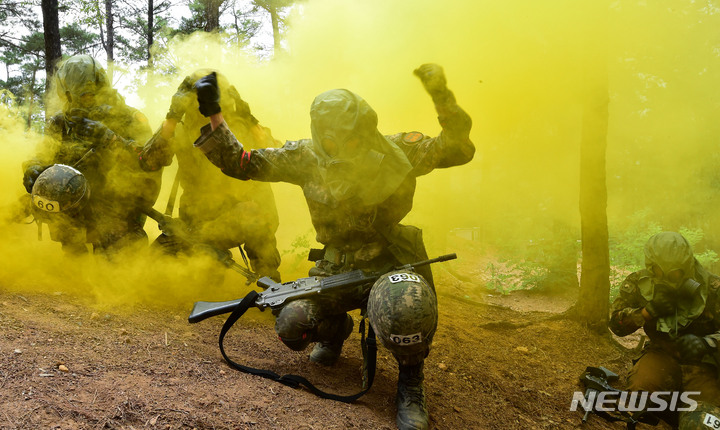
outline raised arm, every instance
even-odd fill
[[[226,175],[243,180],[250,179],[271,182],[287,182],[301,185],[308,177],[308,171],[314,164],[314,154],[298,142],[289,142],[281,148],[270,148],[246,151],[241,143],[237,139],[224,121],[219,104],[220,98],[215,74],[213,73],[198,80],[195,85],[200,112],[210,119],[210,124],[201,129],[201,135],[194,144],[211,162],[222,170]],[[257,123],[254,127],[261,127]]]
[[[170,107],[166,115],[166,119],[155,133],[144,145],[139,154],[140,164],[143,169],[149,171],[154,171],[171,164],[174,152],[171,142],[175,132],[177,125],[183,118],[188,109],[190,109],[195,99],[193,84],[191,76],[187,76],[179,86],[172,98]]]
[[[454,94],[447,87],[447,81],[442,67],[436,64],[424,64],[413,72],[420,79],[425,89],[432,98],[442,130],[438,136],[434,137],[425,136],[419,133],[410,133],[399,135],[395,138],[403,143],[402,147],[405,151],[414,167],[413,173],[417,176],[426,174],[436,168],[445,168],[468,163],[474,157],[475,147],[469,137],[472,121],[469,115],[457,104]]]

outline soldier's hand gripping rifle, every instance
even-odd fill
[[[205,243],[194,238],[181,220],[173,218],[152,208],[143,210],[145,214],[158,223],[158,228],[166,235],[176,237],[183,241],[193,245],[197,244],[207,247],[211,247],[215,253],[219,262],[231,269],[244,276],[247,280],[248,285],[258,280],[257,274],[235,262],[229,254],[216,249]]]
[[[268,307],[274,310],[281,309],[287,303],[293,300],[315,297],[320,298],[329,294],[340,294],[345,290],[363,285],[372,284],[385,273],[395,270],[407,270],[411,271],[418,267],[440,262],[456,259],[457,255],[453,253],[434,258],[397,267],[392,267],[383,272],[367,272],[360,270],[356,270],[326,277],[307,277],[284,283],[277,283],[268,277],[259,278],[257,284],[265,290],[257,294],[257,298],[251,305],[263,310]],[[245,299],[238,299],[224,302],[211,302],[199,301],[195,303],[192,311],[188,318],[189,323],[196,323],[210,317],[231,312]]]

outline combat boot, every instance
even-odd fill
[[[428,428],[429,424],[428,413],[425,401],[423,385],[424,376],[423,371],[423,362],[410,366],[399,365],[399,375],[396,401],[397,405],[397,414],[396,423],[399,430],[423,430]]]
[[[340,355],[344,341],[349,337],[354,325],[352,318],[347,313],[336,321],[329,320],[322,323],[327,324],[332,324],[331,328],[324,330],[322,326],[318,328],[318,334],[327,330],[334,332],[324,336],[320,334],[320,337],[327,339],[317,342],[309,357],[310,361],[327,366],[333,365],[338,359]]]

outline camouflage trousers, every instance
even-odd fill
[[[682,364],[673,356],[661,348],[650,345],[635,363],[628,376],[628,391],[667,392],[683,391],[701,393],[690,397],[698,402],[698,410],[690,412],[668,413],[669,412],[657,413],[661,418],[672,425],[679,425],[679,429],[683,430],[707,428],[697,424],[708,413],[720,418],[720,380],[717,369],[713,366],[707,364],[687,365]]]
[[[118,217],[115,213],[104,213],[97,211],[80,213],[76,216],[68,216],[61,214],[57,216],[46,216],[37,219],[48,225],[51,240],[61,243],[63,250],[71,254],[83,254],[87,252],[86,243],[92,244],[94,253],[111,256],[124,248],[137,245],[147,245],[147,236],[143,228],[143,217],[137,213]]]
[[[289,303],[276,314],[275,330],[282,342],[290,348],[297,351],[303,350],[312,342],[342,341],[344,337],[348,310],[361,309],[364,316],[372,289],[384,282],[382,278],[374,284],[356,287],[333,297],[327,297],[296,300]],[[425,313],[437,315],[437,302],[433,300],[425,305],[435,309],[424,309],[410,308],[406,311],[386,300],[374,300],[374,316],[369,315],[369,323],[376,328],[376,334],[380,335],[377,329],[379,323],[386,326],[401,325],[405,322]],[[411,352],[406,348],[393,348],[393,344],[380,338],[380,343],[386,346],[401,365],[413,365],[422,362],[429,352],[435,330],[437,326],[437,318],[426,325],[430,336],[423,338],[422,345],[415,345]],[[429,290],[431,285],[425,284],[425,288]],[[434,300],[434,291],[430,293]],[[378,321],[370,320],[375,317]]]

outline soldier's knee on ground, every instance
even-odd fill
[[[720,377],[715,366],[703,363],[698,365],[687,365],[682,367],[683,379],[683,390],[690,392],[700,392],[694,398],[699,402],[704,402],[711,405],[720,406]]]
[[[318,323],[317,316],[317,310],[315,304],[308,300],[297,300],[289,303],[284,307],[280,311],[276,317],[275,331],[282,342],[291,349],[296,351],[300,351],[306,348],[311,342],[315,340]]]
[[[682,384],[682,371],[678,361],[663,350],[650,347],[643,354],[634,364],[628,376],[628,385],[626,389],[629,391],[680,391]]]
[[[161,251],[163,254],[175,256],[180,253],[185,252],[185,253],[189,252],[190,246],[185,242],[181,240],[175,236],[169,236],[163,233],[162,233],[150,244],[151,248]]]
[[[148,244],[148,238],[146,232],[138,226],[133,226],[133,227],[121,233],[119,232],[110,232],[102,236],[98,242],[93,244],[94,253],[104,254],[110,256],[116,254],[122,250],[132,247],[146,247]]]
[[[320,319],[318,323],[313,341],[323,342],[324,341],[334,341],[338,340],[343,341],[349,336],[354,324],[352,318],[346,313],[334,315]]]
[[[702,402],[698,402],[697,408],[693,411],[684,411],[679,413],[679,430],[697,430],[720,429],[720,407],[712,404],[700,401]]]
[[[67,254],[74,256],[78,256],[88,254],[88,250],[85,243],[77,243],[71,242],[69,243],[62,243],[61,246],[63,251]]]
[[[425,279],[416,273],[408,271],[397,271],[383,275],[373,286],[369,294],[367,312],[368,318],[381,344],[392,352],[400,365],[416,365],[422,362],[428,354],[437,325],[438,318],[437,307],[437,301],[434,291]]]

